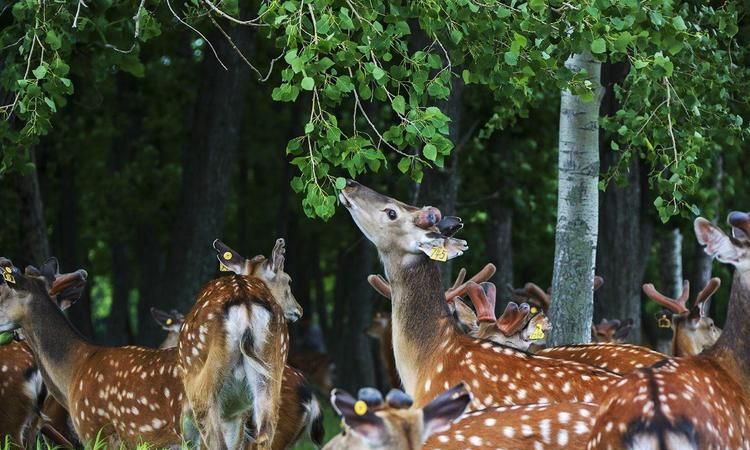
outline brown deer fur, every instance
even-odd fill
[[[288,349],[288,334],[282,311],[265,283],[257,277],[230,275],[209,282],[202,288],[193,307],[186,317],[180,333],[179,356],[181,364],[185,369],[183,379],[188,400],[204,444],[210,449],[241,448],[245,445],[245,423],[249,413],[257,448],[270,448],[278,419],[282,376]]]
[[[34,430],[34,425],[39,416],[40,407],[46,393],[40,373],[37,367],[31,350],[26,343],[14,341],[6,345],[0,346],[0,405],[4,405],[0,409],[0,439],[4,439],[8,435],[14,444],[28,446]]]
[[[726,324],[720,338],[713,347],[696,356],[671,358],[650,368],[638,370],[622,379],[603,402],[592,429],[587,448],[692,449],[750,449],[750,327],[746,326],[750,313],[750,215],[743,213],[730,213],[728,221],[733,228],[733,237],[729,237],[719,228],[703,218],[696,219],[694,225],[696,236],[707,253],[722,262],[732,264],[735,269]]]
[[[542,356],[579,362],[611,371],[618,374],[627,374],[637,369],[649,366],[663,360],[669,356],[645,347],[629,344],[602,343],[573,345],[553,347],[540,350],[536,354]]]
[[[465,242],[442,236],[438,233],[437,226],[420,228],[415,223],[428,212],[382,195],[350,180],[341,192],[340,199],[364,234],[376,245],[392,290],[394,351],[397,367],[406,391],[414,397],[415,407],[423,406],[445,389],[462,381],[466,382],[474,398],[472,406],[477,408],[507,404],[578,401],[595,402],[603,398],[608,390],[620,377],[612,373],[578,363],[535,356],[490,342],[468,337],[459,331],[447,308],[437,263],[429,259],[424,253],[450,258],[460,255],[466,247]]]
[[[35,355],[48,390],[70,413],[74,427],[82,442],[91,443],[100,431],[103,438],[115,445],[120,443],[133,448],[140,442],[147,441],[158,447],[180,444],[181,440],[177,432],[182,396],[176,350],[155,350],[138,347],[109,348],[92,345],[80,337],[48,294],[43,280],[16,274],[16,284],[0,284],[0,327],[5,322],[20,325],[27,343]],[[6,259],[0,259],[0,269],[12,268],[12,263]],[[79,279],[70,282],[85,282],[86,274],[80,270]]]
[[[312,440],[320,446],[323,436],[322,414],[318,401],[312,393],[312,389],[302,372],[286,365],[282,376],[281,403],[279,409],[279,419],[272,446],[272,450],[283,450],[290,447],[301,438],[303,432],[309,428]],[[175,310],[169,313],[152,308],[152,314],[155,320],[168,332],[167,336],[161,344],[159,348],[170,348],[176,346],[179,341],[179,330],[184,320],[184,316]]]
[[[560,403],[558,404],[539,404],[493,407],[467,413],[456,421],[448,430],[431,436],[424,445],[424,450],[463,450],[470,449],[487,450],[504,449],[527,450],[562,449],[581,449],[585,447],[598,406],[590,403]]]

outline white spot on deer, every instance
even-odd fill
[[[509,426],[504,426],[502,432],[503,430],[503,435],[507,437],[508,438],[513,438],[515,432],[514,428]]]
[[[563,446],[567,445],[568,441],[568,434],[567,430],[564,430],[564,429],[559,431],[557,437],[557,441],[558,445]]]
[[[589,429],[587,425],[583,422],[581,421],[577,421],[574,426],[574,430],[576,434],[580,435],[587,434],[589,433]]]
[[[475,446],[482,446],[484,442],[483,443],[483,439],[477,436],[472,436],[470,437],[469,438],[469,443]]]
[[[425,382],[424,387],[424,389],[425,393],[429,392],[431,385],[431,379],[428,378]]]
[[[533,434],[533,430],[531,426],[527,424],[522,424],[521,427],[521,431],[523,436],[528,437],[532,435]]]
[[[567,424],[569,421],[571,416],[570,413],[566,412],[563,411],[558,414],[558,421],[562,424]]]
[[[490,427],[492,427],[496,425],[497,421],[496,419],[492,418],[488,418],[484,420],[484,425]]]

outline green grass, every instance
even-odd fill
[[[324,442],[328,442],[340,432],[340,419],[330,406],[326,405],[323,408],[325,430],[326,430]],[[314,450],[318,448],[307,437],[295,445],[291,450]],[[22,447],[11,442],[11,438],[7,435],[0,446],[0,450],[20,450]],[[64,450],[64,447],[55,446],[51,446],[40,440],[38,440],[33,450]],[[106,442],[101,440],[98,436],[95,442],[86,449],[92,450],[109,450]],[[159,450],[147,443],[138,444],[137,450]]]

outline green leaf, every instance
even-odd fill
[[[397,166],[399,170],[403,173],[405,173],[408,171],[411,164],[411,159],[409,158],[402,158],[399,162]]]
[[[517,65],[518,61],[518,53],[515,53],[511,51],[509,51],[504,54],[504,59],[505,63],[511,66],[513,66]]]
[[[675,16],[672,20],[672,24],[675,29],[679,31],[683,31],[687,30],[687,27],[685,23],[683,18],[680,16]]]
[[[313,123],[311,122],[309,122],[305,125],[304,130],[305,134],[310,134],[314,129],[315,128]]]
[[[606,41],[602,38],[598,38],[594,40],[593,40],[591,44],[591,49],[592,53],[597,54],[601,54],[606,52]]]
[[[375,79],[378,80],[382,79],[385,75],[385,71],[379,67],[375,67],[372,71],[372,74]]]
[[[405,114],[405,100],[403,96],[399,95],[398,95],[393,98],[392,103],[393,110],[402,115]]]
[[[51,98],[47,97],[44,97],[44,101],[49,107],[53,112],[56,112],[56,106],[54,102]]]
[[[53,50],[57,50],[61,48],[62,44],[60,36],[53,30],[51,30],[46,33],[45,40],[50,46]]]
[[[437,157],[437,148],[432,144],[426,144],[423,149],[423,154],[425,158],[431,161],[435,161]]]
[[[37,79],[43,79],[47,73],[47,67],[43,65],[39,65],[36,69],[32,70],[32,72]]]
[[[343,190],[346,185],[346,179],[342,177],[337,177],[335,181],[335,188],[341,190],[342,188]]]
[[[303,90],[311,91],[314,89],[315,85],[313,78],[309,77],[304,77],[301,82],[301,86]]]

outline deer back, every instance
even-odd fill
[[[573,361],[601,368],[622,375],[643,367],[647,367],[668,357],[668,356],[645,347],[629,344],[601,343],[585,344],[553,347],[540,350],[536,354],[542,356]]]
[[[598,406],[587,403],[560,403],[558,404],[539,404],[493,407],[467,413],[456,421],[448,430],[431,436],[423,446],[427,450],[498,449],[535,450],[539,448],[570,449],[580,449],[585,448]]]
[[[251,412],[256,440],[266,442],[270,447],[279,413],[281,386],[281,380],[288,349],[288,334],[282,311],[263,281],[253,276],[229,275],[210,281],[202,288],[192,309],[187,315],[180,331],[179,352],[180,363],[185,369],[183,380],[191,407],[204,437],[210,435],[212,440],[206,445],[217,445],[225,439],[218,423],[211,428],[204,420],[208,413],[217,408],[221,410],[231,404],[238,414],[247,411]],[[244,374],[239,385],[234,384],[237,370]],[[235,439],[243,439],[238,433]]]

